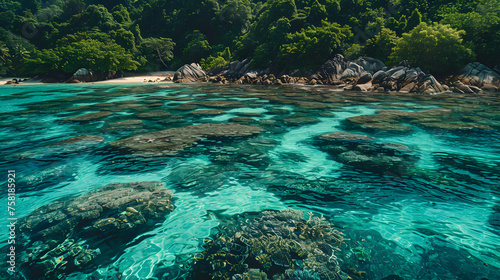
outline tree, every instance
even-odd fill
[[[427,70],[434,74],[446,74],[457,70],[474,57],[473,52],[462,44],[462,36],[466,33],[455,29],[447,25],[436,23],[429,25],[424,22],[422,22],[409,33],[404,33],[402,38],[398,39],[390,58],[393,63],[397,63],[403,60],[409,60],[412,65],[418,66]]]
[[[319,0],[314,0],[314,1],[310,8],[309,18],[309,22],[310,22],[315,25],[320,25],[322,20],[326,20],[327,16],[327,11],[325,7],[326,6],[321,4],[317,1]]]
[[[442,23],[448,24],[457,29],[465,31],[464,40],[474,50],[477,55],[477,59],[481,62],[492,67],[500,63],[500,52],[498,52],[498,46],[500,42],[500,0],[480,0],[476,7],[471,9],[467,9],[457,4],[441,11]]]
[[[409,32],[410,31],[417,26],[422,22],[422,16],[418,9],[416,8],[411,14],[407,21],[405,32]]]
[[[86,68],[95,71],[103,71],[136,70],[139,65],[139,62],[133,60],[132,55],[126,52],[124,48],[112,41],[104,42],[93,39],[86,39],[80,41],[71,43],[60,48],[60,55],[61,59],[65,63],[59,68],[68,73],[74,73],[80,68]]]
[[[201,58],[208,56],[210,53],[211,49],[210,45],[207,40],[206,36],[199,31],[195,29],[192,33],[187,36],[188,43],[186,48],[183,51],[183,55],[184,61],[189,63],[194,62],[199,62]]]
[[[153,65],[158,65],[161,63],[164,67],[168,68],[168,63],[174,58],[173,51],[175,44],[170,38],[165,38],[159,37],[161,38],[148,38],[144,39],[140,46],[141,52],[146,58],[151,65],[147,66],[150,67]]]
[[[278,59],[286,68],[291,69],[299,68],[304,69],[309,69],[318,67],[334,54],[340,52],[342,43],[352,36],[352,34],[349,27],[341,27],[339,24],[322,21],[320,27],[310,27],[295,33],[287,35],[288,43],[281,46]]]
[[[368,39],[364,48],[364,52],[366,56],[373,57],[385,62],[387,61],[392,52],[392,51],[396,44],[398,37],[394,31],[387,28],[383,28],[374,38]]]
[[[57,50],[49,49],[44,49],[42,50],[36,50],[31,53],[29,57],[25,58],[23,61],[23,73],[31,75],[35,75],[48,72],[52,70],[59,70],[61,65],[61,61],[60,54]]]

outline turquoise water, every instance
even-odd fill
[[[129,242],[120,247],[108,247],[103,255],[110,256],[82,270],[61,270],[60,277],[68,279],[113,279],[113,275],[120,275],[121,279],[192,279],[193,257],[204,250],[204,239],[214,237],[227,220],[265,210],[281,210],[290,208],[323,215],[345,235],[341,258],[344,264],[365,272],[363,279],[475,279],[500,279],[500,133],[500,95],[492,93],[473,97],[453,96],[420,96],[330,91],[327,87],[280,87],[153,84],[61,85],[4,86],[0,88],[1,150],[4,185],[8,170],[15,170],[17,180],[15,217],[22,219],[43,205],[80,196],[112,183],[159,181],[174,193],[175,210],[145,232],[138,231]],[[199,124],[227,122],[263,127],[263,132],[251,138],[198,143],[176,155],[153,157],[116,150],[107,143],[132,136],[172,128]],[[342,161],[318,144],[317,136],[336,132],[348,132],[375,137],[375,143],[396,143],[405,145],[412,150],[414,159],[408,168],[389,171]],[[365,115],[376,116],[383,110],[418,112],[446,107],[449,112],[438,120],[430,116],[402,120],[401,124],[411,127],[410,132],[350,125],[348,118]],[[104,141],[65,149],[52,144],[79,135],[103,136]],[[110,112],[107,116],[87,121],[69,121],[64,119],[96,112]],[[163,116],[144,116],[139,114],[160,110],[171,113]],[[0,243],[7,245],[9,230],[1,230]],[[200,110],[220,110],[217,115],[192,113]],[[466,129],[438,126],[449,123],[465,125]],[[121,125],[115,123],[139,119],[140,123]],[[0,228],[7,229],[8,220],[0,220]],[[7,190],[0,203],[7,208]],[[233,104],[213,103],[232,100]],[[30,240],[26,235],[18,240]],[[361,249],[365,257],[358,257]]]

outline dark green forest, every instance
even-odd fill
[[[97,71],[142,71],[174,70],[186,63],[199,62],[204,69],[227,65],[230,61],[253,58],[252,67],[256,69],[270,68],[279,70],[315,69],[338,52],[352,59],[362,56],[375,57],[390,66],[406,59],[412,66],[418,66],[434,74],[452,73],[470,61],[478,61],[491,67],[500,64],[500,0],[272,0],[268,1],[246,0],[120,0],[24,0],[18,1],[0,0],[0,75],[34,75],[55,71],[71,73],[82,67]]]

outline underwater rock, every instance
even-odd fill
[[[18,240],[24,247],[20,256],[21,269],[28,279],[59,279],[75,271],[79,271],[108,262],[125,247],[127,243],[140,234],[150,229],[157,222],[165,219],[166,215],[175,209],[172,203],[172,192],[166,189],[163,183],[157,182],[135,182],[133,183],[117,183],[109,185],[76,198],[57,201],[38,208],[21,221],[20,231],[29,240]]]
[[[228,120],[231,122],[240,123],[251,124],[256,122],[256,120],[250,117],[235,117]]]
[[[416,153],[406,146],[398,143],[375,143],[375,138],[364,135],[341,132],[319,135],[316,142],[321,149],[333,156],[336,161],[365,170],[376,173],[393,174],[401,176],[407,174],[412,167],[417,158]]]
[[[344,123],[348,128],[365,130],[368,131],[380,131],[403,132],[407,132],[412,131],[412,126],[403,125],[399,124],[399,120],[397,116],[393,116],[388,114],[378,114],[376,115],[362,115],[354,117],[347,118]]]
[[[209,116],[220,115],[226,113],[225,111],[221,110],[196,110],[191,112],[190,113],[190,114],[204,116]]]
[[[77,169],[77,164],[74,163],[70,164],[62,164],[46,168],[30,173],[24,175],[16,182],[20,192],[26,192],[38,190],[44,188],[55,185],[59,183],[73,179],[76,175]]]
[[[112,127],[114,126],[123,127],[138,127],[143,125],[143,121],[141,120],[128,120],[124,121],[121,121],[108,124]]]
[[[230,164],[238,162],[258,167],[268,166],[271,161],[267,153],[274,145],[263,145],[257,141],[253,141],[252,140],[239,143],[233,147],[232,146],[214,147],[209,149],[210,158],[214,162],[222,163],[226,164]]]
[[[346,132],[336,132],[334,133],[330,133],[321,135],[318,137],[320,140],[325,141],[329,143],[358,143],[375,140],[375,138],[373,137],[368,136],[359,134],[355,134]]]
[[[161,110],[155,110],[153,111],[149,111],[141,113],[136,114],[137,117],[142,118],[150,119],[159,118],[163,118],[171,115],[171,113],[167,111]]]
[[[487,125],[476,124],[472,123],[465,123],[451,122],[447,123],[431,122],[419,122],[418,125],[424,128],[428,129],[432,129],[456,131],[461,131],[482,130],[492,130],[494,129]]]
[[[103,111],[100,112],[90,113],[83,115],[62,119],[63,121],[82,122],[86,122],[95,120],[103,118],[108,116],[111,115],[111,112]]]
[[[313,124],[320,122],[320,120],[318,119],[306,117],[293,117],[289,118],[283,120],[286,124],[298,126],[302,125]]]
[[[182,190],[187,190],[198,193],[204,193],[213,191],[217,189],[227,182],[229,178],[238,176],[237,170],[229,166],[215,165],[184,165],[173,168],[168,177],[171,184]]]
[[[220,101],[198,101],[194,102],[186,103],[186,105],[191,104],[207,107],[214,108],[237,108],[244,107],[243,103],[239,101],[222,100]]]
[[[340,270],[339,250],[345,239],[338,230],[322,216],[318,216],[308,212],[309,218],[305,220],[303,211],[288,209],[280,211],[266,211],[244,215],[238,215],[237,219],[221,221],[221,226],[219,232],[205,243],[205,251],[195,255],[195,263],[192,275],[193,279],[304,279],[299,276],[318,276],[310,279],[348,279],[347,274]]]
[[[490,120],[482,119],[478,120],[474,118],[465,116],[464,117],[456,116],[451,109],[437,108],[412,112],[408,111],[392,110],[380,110],[374,115],[362,115],[348,118],[343,122],[347,129],[358,129],[370,131],[412,132],[414,128],[401,123],[412,123],[425,129],[457,131],[484,130],[490,130],[494,129],[489,124],[496,125]]]
[[[489,217],[488,222],[492,227],[492,231],[497,234],[500,235],[500,204],[498,204],[494,206],[492,210],[493,210]]]
[[[193,125],[184,127],[172,128],[165,130],[138,135],[115,141],[110,143],[111,146],[121,150],[126,150],[132,153],[154,156],[170,155],[179,153],[196,144],[196,141],[202,141],[208,139],[223,139],[245,137],[252,136],[261,132],[263,128],[232,123],[209,124]]]
[[[82,152],[88,149],[94,148],[101,144],[105,138],[100,136],[92,135],[81,135],[72,137],[41,148],[37,148],[16,154],[12,156],[15,159],[37,158],[48,157],[56,155],[65,155]]]
[[[74,145],[78,147],[93,145],[97,144],[103,141],[105,137],[93,135],[81,135],[73,137],[63,140],[60,141],[46,147],[61,146],[69,147],[70,145]]]

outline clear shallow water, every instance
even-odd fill
[[[466,98],[454,96],[395,96],[387,94],[370,96],[366,93],[336,92],[320,87],[227,87],[200,84],[188,85],[114,85],[69,85],[7,86],[0,88],[2,171],[15,170],[18,180],[16,217],[23,218],[39,207],[60,200],[78,196],[112,183],[160,181],[173,191],[175,210],[150,230],[139,233],[122,249],[109,248],[112,258],[104,261],[95,271],[64,271],[66,279],[85,279],[90,275],[100,280],[119,272],[123,279],[188,279],[194,256],[203,251],[204,239],[213,237],[226,220],[246,213],[290,208],[322,214],[343,232],[347,240],[342,255],[344,262],[366,272],[365,279],[382,279],[393,274],[408,279],[500,279],[500,194],[498,183],[500,178],[499,99],[495,94]],[[202,123],[219,123],[231,121],[262,127],[264,131],[254,138],[264,145],[244,140],[198,144],[178,155],[159,158],[146,158],[113,150],[106,144],[133,135]],[[341,161],[316,143],[317,135],[344,131],[375,137],[377,143],[389,142],[406,145],[416,155],[410,169],[399,172],[377,170]],[[377,116],[379,110],[396,110],[414,112],[437,108],[447,108],[452,112],[442,118],[442,122],[488,125],[487,129],[456,130],[429,128],[428,121],[404,121],[413,131],[405,132],[350,126],[345,119],[363,115]],[[79,135],[99,135],[105,139],[93,145],[62,151],[52,143]],[[63,119],[101,111],[111,112],[108,116],[82,122],[67,121]],[[221,110],[226,112],[216,116],[192,114],[198,110]],[[167,111],[171,115],[143,117],[139,114],[158,110]],[[1,244],[7,244],[8,230],[0,232]],[[116,123],[139,119],[140,123],[120,125]],[[6,229],[7,218],[0,220],[0,228]],[[234,153],[249,150],[245,155],[234,158]],[[216,104],[212,101],[232,101],[234,104]],[[0,205],[7,205],[7,197],[3,196]],[[359,249],[369,257],[359,258]]]

